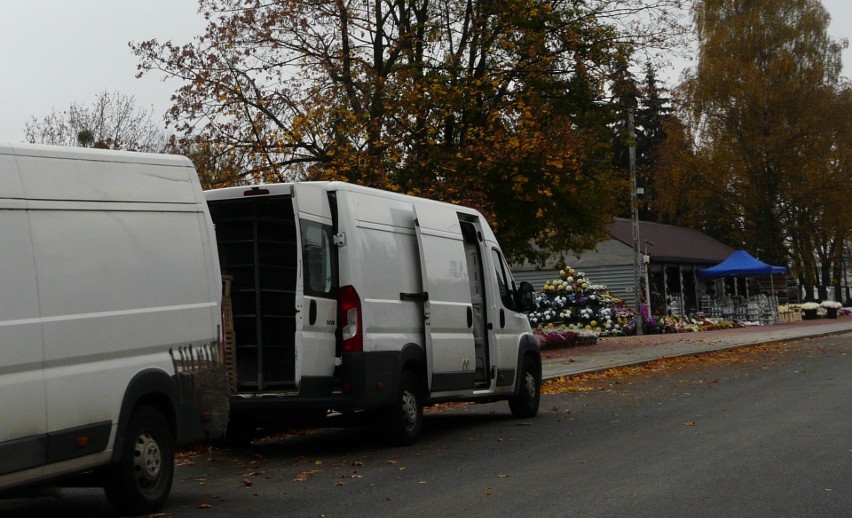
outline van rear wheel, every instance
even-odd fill
[[[161,412],[150,406],[141,406],[132,414],[123,444],[115,446],[121,449],[121,459],[118,464],[112,467],[105,482],[104,491],[111,505],[121,513],[134,514],[146,514],[154,512],[162,506],[170,493],[174,472],[175,439]]]
[[[538,411],[540,400],[540,388],[541,382],[536,363],[532,357],[526,356],[524,359],[519,381],[521,385],[518,389],[516,394],[509,399],[509,405],[513,416],[519,418],[530,418],[535,416]]]
[[[399,388],[394,405],[386,411],[385,418],[383,424],[390,443],[396,445],[410,445],[415,443],[420,435],[423,422],[423,392],[416,374],[412,371],[407,370],[402,373],[399,384]]]

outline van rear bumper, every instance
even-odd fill
[[[290,417],[280,414],[311,415],[316,411],[337,410],[341,411],[374,408],[390,405],[394,401],[398,379],[400,374],[400,353],[396,351],[362,353],[344,353],[342,365],[337,369],[336,376],[320,377],[302,377],[298,392],[264,393],[242,392],[232,396],[230,405],[232,417],[242,414],[263,420],[276,420]]]

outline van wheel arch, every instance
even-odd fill
[[[515,381],[515,385],[513,395],[517,396],[521,393],[524,382],[522,376],[526,359],[528,356],[533,362],[533,367],[535,375],[540,385],[542,378],[542,364],[541,353],[538,341],[532,334],[526,334],[520,339],[518,354]]]
[[[175,408],[177,399],[177,390],[173,378],[160,369],[146,369],[136,374],[127,385],[121,405],[114,444],[112,461],[116,463],[121,460],[122,448],[115,447],[124,443],[128,431],[128,427],[136,409],[145,406],[153,407],[161,413],[176,440],[179,439],[179,433]]]
[[[400,376],[406,371],[410,371],[414,373],[418,379],[421,387],[425,394],[428,390],[426,367],[427,366],[425,351],[422,346],[412,343],[408,343],[402,347],[399,357],[399,362],[397,371]],[[398,388],[399,378],[396,378],[394,385],[394,394]]]

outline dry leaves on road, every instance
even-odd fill
[[[660,359],[638,365],[618,367],[598,372],[587,373],[574,376],[564,376],[546,381],[542,385],[541,394],[560,394],[586,392],[606,389],[605,383],[619,383],[619,380],[633,376],[651,375],[672,370],[680,370],[690,367],[698,367],[751,362],[761,362],[769,364],[777,362],[780,354],[789,347],[785,342],[764,345],[738,348],[719,351]],[[720,381],[715,378],[709,381],[708,386],[716,385]]]

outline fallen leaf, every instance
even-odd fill
[[[249,487],[253,485],[253,483],[252,481],[247,479],[243,479],[242,483],[244,484],[242,485]]]
[[[696,425],[697,424],[693,421],[689,421],[684,423],[685,426],[689,426],[691,427]]]
[[[305,481],[312,476],[317,473],[322,472],[322,470],[313,470],[309,471],[304,471],[298,474],[294,480],[296,482],[301,482]]]
[[[211,509],[214,507],[210,504],[206,503],[202,503],[195,507],[198,509]]]

